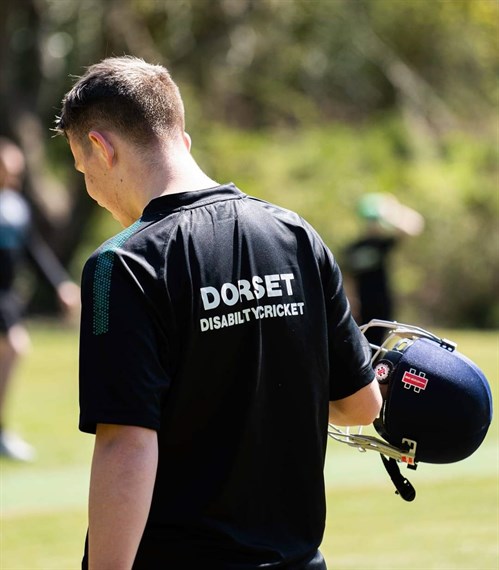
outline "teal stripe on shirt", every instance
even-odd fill
[[[142,223],[141,218],[133,224],[109,240],[104,244],[99,252],[96,263],[93,285],[93,331],[94,335],[99,335],[107,333],[109,329],[109,309],[112,272],[116,249],[120,247],[138,230]]]

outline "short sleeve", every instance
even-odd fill
[[[170,377],[165,362],[165,342],[158,317],[158,309],[154,305],[149,292],[157,286],[154,271],[142,265],[137,259],[118,250],[108,249],[94,254],[84,268],[82,280],[82,311],[80,341],[80,370],[79,374],[80,408],[79,428],[84,432],[95,433],[97,423],[132,425],[159,430],[162,401],[170,383]]]
[[[337,400],[351,395],[370,383],[374,378],[374,374],[371,364],[371,348],[352,316],[350,306],[343,287],[343,281],[340,269],[328,248],[325,245],[322,254],[322,275],[327,315],[328,338],[330,369],[330,401]]]

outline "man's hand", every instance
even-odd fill
[[[80,287],[71,281],[63,281],[57,288],[57,294],[60,305],[67,319],[71,322],[76,321],[76,317],[81,308],[80,293]]]

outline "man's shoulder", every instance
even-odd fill
[[[298,225],[302,225],[307,222],[296,212],[283,206],[277,204],[251,195],[246,195],[246,200],[252,207],[259,208],[273,215],[291,220]]]
[[[131,225],[108,239],[101,244],[91,255],[89,259],[97,257],[109,251],[113,251],[123,246],[140,228],[143,224],[141,220],[137,220],[136,222]]]
[[[84,267],[84,272],[89,270],[97,265],[102,265],[108,263],[114,258],[116,254],[122,253],[126,251],[132,251],[142,240],[142,235],[140,239],[135,238],[147,224],[140,219],[125,229],[124,229],[101,244],[88,258]]]

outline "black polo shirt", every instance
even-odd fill
[[[134,568],[192,567],[225,569],[260,568],[303,568],[320,546],[325,525],[325,498],[323,472],[327,435],[328,402],[352,394],[373,380],[369,349],[350,315],[337,264],[317,233],[297,214],[249,196],[231,185],[159,197],[148,205],[139,221],[104,244],[88,261],[83,272],[80,371],[80,430],[94,433],[97,423],[136,425],[159,431],[159,466],[150,514]]]

